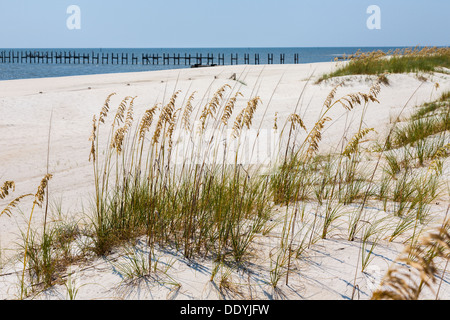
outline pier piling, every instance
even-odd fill
[[[210,66],[221,65],[225,65],[227,60],[232,65],[237,65],[242,62],[246,65],[253,64],[258,65],[262,62],[259,53],[254,53],[254,60],[251,58],[249,53],[244,53],[240,61],[238,53],[231,53],[227,55],[223,53],[217,53],[217,59],[213,53],[207,53],[205,57],[201,52],[192,55],[185,52],[183,57],[180,53],[162,53],[162,57],[157,53],[142,53],[140,58],[134,53],[113,51],[105,52],[86,52],[73,50],[69,51],[43,50],[2,50],[0,53],[0,64],[82,64],[91,64],[136,65],[147,65],[151,64],[156,65],[160,65],[160,58],[163,65],[181,65],[184,59],[184,65],[206,65]],[[288,56],[291,63],[297,64],[300,62],[299,53]],[[266,64],[275,64],[274,53],[268,53]],[[279,64],[289,63],[285,53],[280,53]]]

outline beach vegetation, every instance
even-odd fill
[[[93,115],[86,162],[90,162],[93,175],[91,205],[86,213],[86,222],[64,221],[60,204],[53,209],[60,218],[50,221],[45,213],[44,231],[32,228],[32,219],[36,209],[43,207],[48,212],[47,187],[53,176],[46,173],[35,194],[16,197],[1,213],[9,217],[18,203],[26,197],[34,197],[33,207],[26,217],[27,228],[23,235],[23,268],[20,298],[26,298],[59,283],[65,285],[70,299],[76,298],[79,289],[66,273],[69,266],[92,256],[106,258],[122,249],[121,262],[114,263],[115,269],[127,281],[162,279],[176,289],[182,285],[169,275],[174,263],[161,263],[160,250],[169,249],[187,261],[202,259],[212,262],[209,279],[221,293],[231,292],[243,297],[242,288],[233,282],[235,272],[249,269],[252,259],[266,259],[267,277],[264,282],[275,290],[298,279],[304,258],[318,242],[337,238],[359,247],[355,273],[354,294],[357,289],[356,275],[366,271],[375,257],[380,243],[397,241],[408,246],[408,260],[400,260],[417,269],[422,280],[418,287],[410,288],[415,293],[399,295],[387,289],[397,290],[397,265],[391,269],[383,283],[388,288],[374,293],[374,298],[392,297],[417,298],[422,288],[432,284],[424,275],[430,278],[437,272],[432,262],[437,258],[448,259],[448,222],[422,242],[423,231],[431,219],[430,207],[441,195],[444,164],[449,155],[449,93],[445,93],[435,101],[418,106],[412,113],[393,123],[386,136],[366,126],[364,119],[367,109],[380,103],[379,94],[386,83],[384,62],[404,58],[420,60],[435,55],[441,65],[445,50],[413,51],[388,59],[384,56],[352,58],[356,61],[380,59],[379,76],[366,91],[338,96],[343,82],[334,87],[324,101],[317,122],[305,123],[299,113],[293,112],[284,123],[275,122],[279,148],[270,165],[249,164],[244,160],[253,155],[246,141],[246,133],[255,127],[255,114],[266,102],[255,94],[245,99],[238,87],[227,84],[218,87],[208,100],[196,98],[196,92],[173,91],[168,101],[151,106],[140,115],[134,109],[139,97],[126,96],[116,101],[116,92],[107,96],[98,114]],[[337,109],[349,113],[358,108],[362,112],[357,126],[338,148],[328,151],[321,150],[322,135],[332,124],[331,114]],[[7,199],[16,186],[9,180],[0,188],[0,199]],[[267,249],[261,250],[262,238],[270,238]],[[81,237],[91,240],[78,246]],[[262,134],[261,123],[255,134]]]
[[[354,54],[342,57],[343,64],[330,74],[326,74],[320,77],[319,82],[335,77],[354,75],[384,75],[384,80],[388,82],[386,74],[403,73],[407,73],[436,72],[450,69],[450,48],[446,47],[424,47],[422,48],[417,47],[410,48],[391,50],[387,52],[380,50],[369,52],[364,52],[360,50]]]

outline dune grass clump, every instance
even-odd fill
[[[271,281],[274,287],[285,274],[287,283],[292,262],[307,247],[317,240],[315,233],[322,227],[321,238],[326,238],[334,222],[342,213],[337,203],[350,203],[362,196],[363,178],[356,173],[359,162],[356,158],[361,140],[373,130],[361,128],[338,157],[324,157],[318,154],[323,129],[330,120],[328,112],[339,105],[347,112],[362,104],[365,109],[372,102],[376,102],[380,87],[380,79],[366,93],[360,92],[334,99],[339,86],[333,89],[325,101],[319,119],[309,131],[299,115],[294,113],[288,117],[279,138],[287,138],[287,146],[276,155],[282,164],[272,175],[261,175],[257,166],[241,165],[239,149],[230,151],[232,162],[225,161],[226,156],[216,143],[224,130],[231,130],[230,145],[233,140],[240,146],[243,131],[251,129],[254,115],[262,100],[257,96],[249,100],[233,118],[240,92],[229,92],[232,88],[228,85],[223,85],[194,117],[193,112],[194,91],[189,97],[184,107],[177,102],[181,91],[176,91],[166,105],[147,109],[137,126],[133,126],[133,97],[123,99],[111,124],[105,150],[99,148],[100,131],[107,125],[104,120],[108,115],[111,95],[106,100],[99,117],[93,116],[91,156],[95,179],[94,217],[93,215],[95,252],[100,255],[108,254],[114,247],[144,235],[151,249],[147,262],[152,264],[153,249],[157,246],[172,246],[187,258],[212,257],[217,270],[231,259],[239,263],[250,257],[254,238],[259,234],[266,234],[274,225],[269,223],[273,204],[287,205],[280,245],[272,257]],[[302,235],[301,245],[294,241],[298,233],[295,226],[300,218],[298,201],[315,201],[326,205],[325,221],[321,227],[315,217],[313,229]],[[179,153],[180,141],[174,130],[180,126],[191,147],[184,151],[181,162],[174,161],[173,155]],[[294,140],[300,130],[306,134],[302,144],[295,146]],[[145,270],[154,270],[150,266]],[[295,210],[288,210],[291,205]]]
[[[104,158],[101,164],[98,143],[100,130],[105,124],[94,117],[93,123],[91,156],[95,178],[95,214],[93,220],[95,232],[95,252],[100,255],[106,254],[115,246],[140,236],[146,236],[150,247],[170,245],[183,252],[186,258],[211,255],[219,260],[231,258],[239,262],[248,255],[252,239],[265,228],[265,223],[270,217],[271,204],[267,186],[267,179],[247,171],[239,163],[237,154],[234,164],[223,163],[221,154],[216,154],[214,136],[228,128],[228,120],[233,112],[238,94],[229,100],[225,100],[229,84],[218,89],[211,101],[204,106],[198,118],[192,119],[193,93],[185,106],[179,106],[177,102],[180,91],[175,92],[167,105],[148,109],[136,127],[132,128],[134,116],[131,99],[126,99],[121,102],[111,127]],[[254,112],[260,102],[256,96],[243,108],[233,125],[233,139],[238,139],[243,127],[250,127]],[[173,155],[180,151],[174,137],[175,129],[181,122],[183,134],[192,138],[181,162],[177,162]],[[210,155],[198,153],[199,149],[212,151]],[[201,126],[194,128],[191,124],[197,121]],[[107,108],[103,107],[102,113],[106,115]],[[210,138],[206,132],[214,132]],[[156,109],[160,109],[158,117]]]
[[[357,53],[344,57],[348,62],[337,70],[329,74],[323,75],[319,80],[319,82],[330,78],[351,75],[380,75],[392,73],[403,73],[432,72],[436,71],[438,67],[450,68],[450,48],[446,47],[442,48],[438,47],[425,47],[420,49],[418,47],[414,48],[398,49],[394,51],[384,52],[380,50],[366,53],[359,50]]]
[[[385,211],[389,201],[393,201],[396,215],[402,217],[408,217],[410,213],[414,212],[417,219],[424,223],[429,205],[437,198],[440,186],[440,178],[443,172],[443,161],[449,154],[450,133],[449,121],[450,112],[449,101],[444,94],[440,100],[419,106],[407,120],[401,123],[396,123],[390,135],[386,138],[384,151],[385,163],[382,167],[382,174],[380,188],[378,188],[377,197],[383,201]],[[425,172],[419,169],[429,167]]]
[[[358,174],[357,165],[357,158],[360,143],[363,137],[369,134],[374,128],[362,128],[362,118],[359,131],[342,151],[340,155],[322,155],[318,154],[320,142],[322,138],[322,132],[327,122],[333,120],[328,117],[328,112],[333,108],[340,106],[345,110],[350,111],[359,106],[365,109],[372,102],[378,103],[377,97],[381,88],[380,79],[373,84],[368,93],[360,92],[346,95],[340,98],[335,98],[338,89],[342,84],[335,87],[330,93],[324,103],[319,119],[308,133],[303,143],[294,150],[287,146],[285,156],[281,165],[276,171],[271,181],[275,196],[274,203],[287,204],[291,202],[316,199],[321,205],[324,197],[338,198],[342,202],[347,204],[359,197],[360,184],[361,178]],[[291,129],[289,136],[293,133]]]
[[[450,128],[450,98],[444,93],[438,101],[432,102],[419,107],[412,115],[409,121],[404,125],[398,125],[387,141],[387,150],[402,148],[409,145],[417,150],[417,155],[420,159],[422,165],[424,159],[432,158],[439,148],[444,145],[437,143],[425,138],[433,136],[446,135]],[[443,142],[447,139],[444,138],[437,141]]]

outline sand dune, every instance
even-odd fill
[[[354,76],[331,80],[316,84],[315,80],[322,74],[336,68],[335,62],[299,65],[235,66],[150,72],[7,81],[0,81],[0,182],[15,180],[17,194],[33,193],[47,170],[48,135],[50,131],[49,172],[54,175],[49,186],[50,200],[53,204],[60,204],[64,215],[78,219],[88,212],[94,190],[92,169],[89,158],[92,116],[100,111],[106,97],[113,92],[117,93],[110,102],[114,109],[125,96],[135,96],[135,114],[139,116],[156,103],[166,103],[175,90],[181,90],[179,104],[194,91],[198,92],[193,104],[197,109],[202,107],[220,85],[229,84],[243,93],[242,103],[255,96],[260,96],[263,104],[257,111],[254,122],[264,128],[271,129],[277,112],[280,125],[296,108],[308,127],[315,123],[324,101],[332,88],[341,80],[347,80],[339,90],[338,95],[354,92],[368,92],[374,77]],[[224,293],[217,290],[209,280],[212,265],[211,261],[187,261],[175,252],[160,252],[161,261],[172,264],[167,273],[154,281],[142,281],[133,285],[123,284],[114,262],[119,260],[122,252],[118,250],[111,257],[113,262],[101,258],[90,264],[71,268],[76,274],[77,284],[80,288],[78,299],[218,299],[226,297],[241,298],[236,292]],[[232,275],[243,297],[257,299],[285,298],[292,299],[351,299],[359,249],[358,245],[338,238],[318,242],[298,264],[297,276],[292,278],[289,286],[282,285],[279,291],[273,291],[263,279],[267,279],[267,260],[261,260],[253,266],[251,279],[238,273]],[[380,135],[386,132],[395,117],[403,110],[403,116],[408,115],[415,106],[437,98],[442,92],[450,90],[450,75],[435,73],[425,82],[418,79],[415,74],[389,75],[390,85],[382,87],[379,97],[380,104],[370,104],[365,119],[365,127],[375,128]],[[372,273],[357,273],[357,281],[360,290],[358,298],[369,299],[374,285],[403,248],[402,243],[384,243],[377,246],[372,265]],[[329,114],[333,120],[323,133],[322,150],[331,150],[342,144],[343,135],[348,140],[356,133],[361,113],[359,109],[348,112],[342,109],[337,109]],[[31,200],[20,203],[25,215],[16,212],[12,217],[0,216],[0,245],[2,261],[6,261],[16,253],[21,231],[26,229],[26,219],[31,204]],[[17,275],[0,276],[0,299],[12,299],[17,295],[15,283]],[[44,299],[64,299],[66,288],[61,285],[51,292],[39,296]],[[447,280],[441,290],[441,297],[450,299],[450,286]],[[38,210],[33,219],[34,227],[42,223],[43,213]],[[271,239],[262,238],[257,241],[262,248],[270,248]],[[12,272],[15,267],[5,264],[0,274]],[[438,213],[445,205],[445,199],[433,210]],[[0,209],[8,203],[0,200]],[[440,85],[439,90],[434,89],[437,81]],[[236,80],[229,79],[236,73]]]

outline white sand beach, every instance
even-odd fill
[[[218,88],[227,84],[244,95],[239,100],[241,106],[254,96],[260,96],[262,103],[257,109],[253,123],[266,129],[272,129],[276,113],[280,127],[294,110],[301,116],[306,126],[310,129],[316,121],[326,98],[335,85],[345,79],[345,84],[338,89],[337,96],[355,92],[367,92],[377,77],[361,76],[350,76],[332,79],[316,84],[318,77],[335,69],[336,62],[292,65],[222,66],[217,67],[148,72],[5,81],[0,81],[0,182],[15,181],[14,195],[33,193],[48,170],[53,176],[49,183],[49,201],[52,208],[59,207],[64,218],[74,220],[85,219],[90,212],[94,191],[92,164],[89,159],[92,116],[98,114],[107,96],[112,93],[111,108],[116,108],[125,96],[135,97],[134,108],[136,118],[157,103],[166,104],[175,90],[181,90],[177,103],[181,106],[193,91],[197,91],[193,110],[201,109]],[[268,236],[261,235],[256,241],[254,260],[248,272],[233,270],[230,277],[233,289],[220,291],[210,279],[213,263],[206,258],[190,261],[170,248],[161,249],[156,255],[160,258],[160,273],[131,283],[124,281],[119,267],[124,251],[119,247],[108,257],[94,258],[69,267],[70,278],[78,289],[76,299],[295,299],[369,299],[381,278],[404,248],[401,237],[392,242],[382,241],[374,248],[373,258],[366,272],[360,272],[360,241],[349,242],[345,234],[347,227],[345,223],[336,227],[329,238],[317,242],[295,261],[288,285],[282,279],[276,291],[270,285],[270,253],[277,241],[277,228]],[[386,133],[401,112],[400,120],[411,113],[416,106],[439,98],[442,93],[450,90],[450,75],[444,73],[424,74],[426,82],[415,74],[395,74],[387,76],[390,84],[382,87],[378,99],[380,103],[370,103],[364,118],[364,127],[376,129],[377,134],[370,135],[369,142]],[[25,232],[33,198],[25,198],[10,216],[0,216],[0,299],[16,299],[19,294],[17,285],[22,265],[15,259],[20,251],[21,233]],[[331,120],[324,131],[320,146],[323,151],[337,149],[357,134],[362,108],[358,107],[350,111],[337,107],[329,113]],[[46,291],[33,295],[33,299],[68,299],[67,286],[61,283]],[[449,199],[445,194],[435,200],[431,210],[436,224],[444,217]],[[448,269],[438,295],[442,299],[450,299],[450,277]],[[37,228],[43,224],[43,209],[37,208],[32,219],[32,227]],[[366,209],[368,214],[385,215],[381,207],[369,202]],[[444,166],[444,173],[447,184],[450,177],[447,160]],[[314,215],[314,205],[307,205],[305,215]],[[7,206],[8,201],[0,199],[0,210]],[[426,291],[425,297],[434,299],[433,293]],[[145,240],[139,243],[145,251]],[[52,214],[52,221],[60,218]],[[278,207],[279,213],[283,213],[283,207]],[[355,294],[354,283],[359,287]]]

